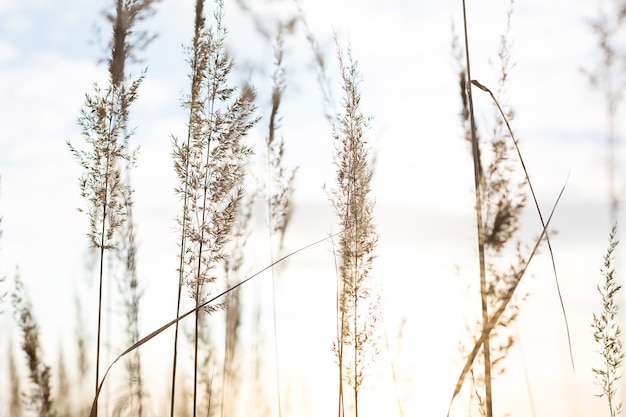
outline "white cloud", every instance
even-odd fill
[[[16,50],[13,46],[8,43],[0,41],[0,65],[5,65],[9,63],[16,55]]]

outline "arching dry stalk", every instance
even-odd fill
[[[203,310],[208,310],[216,308],[216,301],[233,291],[241,287],[265,272],[289,258],[312,247],[335,237],[338,234],[334,234],[325,238],[318,240],[289,253],[229,288],[203,302],[199,305],[171,320],[130,346],[116,357],[114,361],[109,365],[97,389],[96,394],[93,399],[89,416],[95,417],[98,399],[102,389],[106,381],[106,378],[113,367],[117,362],[140,347],[149,342],[176,324],[193,314],[194,315]]]

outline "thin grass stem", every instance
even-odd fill
[[[467,91],[471,132],[471,141],[474,172],[476,225],[477,225],[479,263],[481,306],[483,332],[484,334],[489,317],[487,301],[485,254],[485,236],[482,216],[481,171],[480,154],[478,140],[476,133],[472,91],[469,81],[467,84]],[[492,405],[491,372],[490,347],[489,338],[484,339],[483,349],[484,363],[485,395],[486,417],[493,417]],[[465,0],[462,1],[463,9],[464,37],[465,49],[467,80],[471,80],[471,72],[467,17],[466,4]]]

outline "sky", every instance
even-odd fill
[[[374,274],[383,281],[384,327],[390,347],[383,346],[365,395],[365,415],[398,415],[398,400],[407,416],[445,416],[462,361],[456,345],[465,336],[465,317],[479,306],[475,217],[473,210],[473,171],[468,144],[462,139],[458,77],[451,49],[453,31],[462,32],[461,1],[412,1],[300,0],[303,13],[326,58],[334,96],[339,97],[339,78],[333,33],[345,50],[349,43],[362,75],[362,110],[373,117],[368,133],[376,160],[372,189],[379,242]],[[598,364],[589,323],[601,304],[596,290],[609,233],[605,134],[606,114],[601,94],[590,86],[582,70],[591,68],[599,57],[587,20],[597,15],[600,0],[564,1],[515,0],[510,33],[513,67],[505,101],[516,110],[512,123],[543,212],[548,213],[565,183],[566,188],[552,221],[554,255],[571,333],[575,372],[570,365],[566,332],[547,249],[543,246],[523,283],[529,298],[523,303],[516,328],[516,344],[506,362],[507,372],[495,380],[495,414],[517,416],[540,415],[597,416],[607,412],[590,372]],[[79,111],[94,82],[106,81],[105,57],[109,31],[103,12],[108,2],[69,0],[0,0],[0,214],[3,218],[0,242],[0,274],[11,280],[18,267],[40,324],[46,357],[54,366],[58,351],[74,352],[75,297],[80,297],[85,309],[95,307],[96,299],[87,246],[87,218],[75,209],[84,207],[77,181],[81,171],[65,143],[80,144]],[[144,27],[157,36],[130,69],[135,74],[148,69],[130,120],[139,154],[134,174],[140,277],[145,290],[141,329],[145,335],[174,317],[177,260],[176,223],[180,203],[172,190],[177,184],[171,157],[171,137],[186,135],[186,114],[179,102],[189,86],[184,48],[191,40],[193,5],[192,0],[162,0]],[[277,295],[281,373],[290,413],[301,416],[334,412],[336,370],[331,350],[334,328],[335,272],[331,246],[326,242],[291,257],[282,270]],[[285,42],[287,85],[280,129],[286,143],[286,163],[298,168],[295,186],[293,221],[285,239],[288,252],[323,238],[337,228],[324,186],[333,184],[332,138],[316,79],[314,62],[301,25]],[[236,86],[251,81],[258,90],[260,123],[248,139],[261,156],[270,100],[272,47],[257,31],[249,12],[226,0],[227,45],[236,63],[231,80]],[[495,63],[500,36],[505,31],[508,1],[467,1],[472,77],[495,91],[497,81]],[[166,405],[158,402],[168,379],[171,336],[165,334],[141,350],[155,380],[155,416]],[[268,265],[266,224],[258,219],[246,269],[250,274]],[[276,19],[294,15],[295,1],[275,0],[250,4],[271,30]],[[18,338],[7,302],[0,317],[0,355]],[[478,125],[489,126],[495,111],[487,93],[474,91]],[[531,244],[541,230],[537,214],[531,207],[524,213],[520,239]],[[618,164],[618,193],[623,196],[624,127],[619,124],[615,151]],[[267,296],[272,277],[264,273],[248,287]],[[0,417],[6,416],[7,375],[0,370]],[[454,402],[451,415],[467,415],[466,397]],[[389,364],[397,368],[398,388],[394,393]],[[95,324],[95,311],[85,311],[85,322]],[[624,248],[618,247],[617,266],[623,265]],[[404,321],[403,338],[396,337]]]

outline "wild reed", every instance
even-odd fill
[[[127,343],[134,343],[138,338],[138,327],[139,305],[141,295],[137,275],[137,251],[135,231],[135,224],[132,213],[134,203],[133,198],[134,190],[131,183],[131,173],[136,151],[131,149],[130,142],[131,133],[126,120],[123,124],[123,133],[122,138],[126,153],[124,172],[124,203],[126,207],[126,219],[120,233],[120,246],[118,254],[123,273],[123,277],[119,288],[123,306],[127,316],[127,325],[126,332],[128,339]],[[123,90],[127,88],[126,84],[130,80],[126,70],[128,63],[138,60],[137,51],[145,48],[155,36],[150,36],[148,32],[137,28],[138,23],[155,13],[153,7],[160,0],[116,0],[115,12],[107,16],[109,21],[113,24],[113,32],[111,56],[109,63],[109,69],[112,84]],[[140,366],[139,355],[128,361],[129,373],[129,380],[140,379]],[[128,115],[128,105],[125,101],[126,96],[122,93],[122,114]],[[133,385],[132,389],[138,389],[141,398],[141,385],[139,381],[139,386]],[[141,415],[141,405],[140,407],[135,414]]]
[[[72,392],[70,388],[70,380],[67,372],[67,368],[62,346],[60,346],[57,363],[57,368],[56,389],[55,393],[57,413],[59,417],[65,417],[70,415],[70,409],[72,402]]]
[[[285,149],[284,137],[277,137],[280,119],[279,112],[286,86],[286,71],[283,60],[284,56],[284,42],[285,32],[292,30],[291,23],[285,26],[282,22],[278,24],[274,48],[274,70],[272,78],[273,83],[271,101],[271,109],[268,128],[268,133],[266,137],[267,167],[266,197],[268,208],[268,223],[270,231],[270,251],[274,251],[273,237],[278,236],[277,246],[278,251],[283,250],[285,234],[291,219],[292,211],[292,198],[294,190],[293,185],[297,169],[286,168],[283,161]]]
[[[86,333],[86,325],[83,319],[84,315],[81,301],[79,297],[75,295],[75,306],[76,316],[75,331],[76,353],[77,351],[76,360],[76,368],[78,371],[78,383],[82,386],[84,386],[86,381],[89,365],[87,350],[88,337]]]
[[[483,330],[469,330],[474,334],[483,333],[482,360],[482,371],[470,370],[475,387],[474,394],[478,401],[481,414],[489,417],[493,416],[492,378],[505,370],[502,364],[515,340],[510,328],[519,314],[519,304],[528,294],[515,292],[529,261],[535,253],[537,244],[530,255],[524,255],[523,247],[515,236],[519,228],[520,216],[526,204],[526,195],[523,189],[529,185],[543,226],[540,240],[546,235],[547,225],[543,219],[516,140],[509,125],[514,115],[512,110],[500,104],[504,95],[512,64],[511,60],[509,35],[511,26],[512,1],[507,16],[506,32],[502,35],[498,52],[499,74],[498,88],[495,96],[490,90],[471,78],[470,73],[469,47],[467,39],[467,24],[465,19],[465,54],[457,49],[455,55],[459,64],[461,95],[463,107],[461,115],[466,137],[471,143],[474,164],[478,234],[481,303],[482,321],[474,326]],[[481,152],[481,143],[474,118],[473,100],[471,94],[471,84],[490,93],[496,105],[495,123],[489,144],[490,152]],[[518,180],[514,179],[518,170],[512,160],[516,150],[519,157],[524,176]],[[512,250],[516,259],[508,265],[503,267],[502,257]],[[493,311],[500,311],[498,320],[493,322]],[[461,63],[464,54],[466,59],[465,64]],[[467,346],[462,351],[467,354]],[[501,309],[502,304],[507,308]]]
[[[345,65],[343,52],[339,46],[337,52],[344,95],[342,102],[343,112],[333,124],[333,134],[335,145],[334,161],[337,166],[336,183],[329,195],[340,225],[338,248],[339,259],[338,276],[338,334],[333,346],[339,369],[339,393],[338,416],[345,415],[344,405],[345,401],[343,383],[348,384],[352,388],[354,412],[357,417],[359,412],[359,395],[368,374],[368,369],[378,353],[379,333],[378,325],[381,317],[380,300],[377,284],[371,273],[378,236],[373,223],[373,201],[370,195],[370,171],[367,141],[365,136],[370,120],[360,111],[360,94],[358,89],[360,75],[349,48],[347,54],[348,61]]]
[[[316,72],[317,83],[322,95],[322,101],[325,118],[332,127],[337,113],[335,106],[331,85],[331,81],[328,72],[324,53],[316,37],[308,25],[304,12],[300,6],[298,12],[298,18],[304,28],[307,41],[313,55],[314,65]]]
[[[481,306],[482,320],[482,328],[484,333],[488,319],[486,272],[485,253],[485,229],[483,217],[483,196],[481,191],[484,175],[479,144],[479,137],[475,123],[471,83],[471,72],[465,0],[463,3],[463,8],[465,51],[460,50],[456,55],[460,67],[459,74],[462,108],[461,117],[465,133],[465,139],[469,141],[471,145],[473,162],[475,197],[475,208],[478,246]],[[473,391],[477,394],[480,410],[482,415],[492,416],[491,360],[490,337],[486,337],[482,346],[483,360],[484,402],[478,394],[478,390]],[[470,365],[472,380],[476,381],[474,374],[473,364]],[[466,347],[461,347],[463,355]],[[461,62],[465,56],[465,63]]]
[[[182,194],[183,206],[183,215],[180,220],[180,226],[181,230],[178,275],[178,288],[176,310],[176,317],[180,316],[180,309],[182,293],[185,278],[184,271],[187,237],[189,201],[190,173],[189,160],[185,156],[187,151],[182,152],[191,148],[191,131],[192,123],[199,125],[199,119],[202,108],[199,97],[202,80],[207,57],[202,55],[200,47],[203,41],[204,18],[203,14],[204,0],[196,0],[195,13],[194,33],[189,61],[191,68],[191,95],[186,105],[190,108],[188,124],[189,128],[186,142],[178,154],[174,150],[175,166],[183,185],[178,192]],[[177,373],[179,324],[177,321],[175,326],[170,399],[170,417],[174,417],[175,408],[176,377]],[[174,137],[174,146],[179,142]],[[180,160],[176,160],[177,156]]]
[[[592,86],[596,87],[602,93],[607,117],[607,144],[606,163],[608,183],[609,215],[612,223],[617,222],[620,198],[618,194],[616,155],[615,147],[617,138],[618,111],[626,91],[626,74],[623,63],[626,58],[623,48],[623,32],[626,27],[626,4],[619,0],[602,1],[599,10],[599,16],[589,21],[592,31],[597,36],[598,48],[601,56],[592,69],[584,68],[584,72]]]
[[[68,143],[72,152],[86,172],[80,180],[81,195],[91,204],[88,213],[90,224],[88,235],[92,248],[100,249],[100,262],[98,308],[97,341],[95,382],[96,390],[99,382],[100,355],[105,251],[115,249],[116,245],[114,241],[115,233],[126,219],[126,208],[124,204],[119,159],[127,157],[118,138],[121,131],[119,106],[115,106],[113,96],[115,91],[111,88],[104,92],[95,85],[95,95],[86,97],[85,107],[81,112],[80,122],[86,142],[93,147],[92,152],[78,150]]]
[[[140,302],[143,292],[138,279],[136,263],[136,248],[134,226],[134,221],[132,215],[132,200],[129,182],[129,167],[127,167],[127,184],[126,189],[127,221],[122,229],[122,236],[119,255],[122,268],[122,276],[118,281],[118,289],[126,322],[124,330],[125,336],[125,345],[131,345],[139,339],[139,332]],[[136,351],[125,361],[126,379],[126,388],[115,406],[120,411],[127,409],[130,415],[141,417],[143,413],[144,392],[140,352]]]
[[[41,343],[39,326],[33,314],[32,306],[18,272],[16,272],[15,281],[11,298],[16,322],[21,332],[21,348],[25,355],[28,369],[28,374],[31,384],[27,397],[27,403],[39,417],[55,417],[56,413],[54,407],[51,389],[51,371],[49,366],[44,363]]]
[[[59,346],[59,354],[56,367],[57,371],[55,398],[56,410],[59,417],[65,416],[69,415],[69,407],[71,403],[71,399],[70,382],[67,373],[67,367],[65,363],[65,357],[63,353],[63,346]]]
[[[144,46],[149,40],[146,33],[135,29],[135,24],[149,14],[156,0],[116,0],[114,13],[107,16],[112,25],[112,35],[108,65],[109,79],[108,86],[103,90],[95,84],[93,95],[87,95],[79,120],[84,138],[90,150],[79,150],[68,142],[70,149],[85,172],[80,180],[81,195],[89,202],[88,214],[90,223],[90,230],[88,234],[92,248],[99,249],[100,255],[97,339],[95,369],[95,390],[98,392],[101,348],[102,309],[104,278],[104,265],[105,251],[118,251],[121,238],[130,260],[134,261],[133,223],[129,215],[132,209],[131,190],[128,180],[123,179],[122,173],[125,167],[127,172],[134,156],[129,151],[128,139],[131,133],[127,128],[130,106],[137,97],[138,89],[143,79],[143,75],[133,80],[129,80],[125,72],[127,61],[131,59],[136,49]],[[131,271],[130,286],[134,285],[132,275],[135,271]],[[131,35],[135,36],[134,43],[128,39]],[[123,239],[130,233],[130,240]]]
[[[617,400],[617,382],[621,377],[620,369],[624,356],[623,343],[618,318],[618,303],[615,298],[621,287],[614,279],[615,270],[613,266],[614,252],[618,244],[617,227],[621,200],[618,167],[616,158],[618,138],[617,131],[619,121],[618,112],[626,91],[626,75],[623,64],[626,59],[624,52],[623,33],[626,26],[626,2],[615,0],[600,2],[599,14],[596,18],[589,20],[589,24],[597,39],[597,48],[601,58],[590,68],[584,68],[583,72],[587,77],[591,85],[599,90],[603,97],[606,114],[606,148],[607,192],[609,204],[609,217],[613,226],[609,235],[609,246],[605,255],[602,273],[605,280],[602,286],[598,285],[597,289],[601,297],[603,306],[602,312],[598,315],[594,313],[591,325],[594,331],[594,339],[600,348],[599,353],[604,361],[602,367],[592,369],[596,382],[603,390],[597,397],[605,397],[608,404],[610,416],[614,417],[621,412],[622,403]]]
[[[206,300],[210,291],[207,285],[216,282],[215,267],[226,259],[225,246],[230,239],[239,206],[244,194],[241,184],[245,174],[244,163],[252,151],[241,142],[256,120],[251,118],[254,108],[255,93],[251,86],[245,86],[238,97],[233,97],[236,90],[227,84],[228,76],[233,66],[232,60],[224,48],[226,30],[222,23],[223,13],[223,1],[217,0],[214,15],[215,27],[205,28],[203,13],[204,3],[198,0],[196,4],[196,26],[191,54],[192,78],[191,97],[185,104],[189,110],[189,132],[186,141],[174,140],[174,154],[175,170],[182,184],[176,191],[183,201],[183,212],[179,220],[183,242],[181,246],[181,283],[185,284],[197,307]],[[200,316],[202,312],[198,312],[196,316],[194,344],[194,388],[193,415],[196,415],[197,399]],[[205,312],[212,312],[216,307],[211,305]]]
[[[283,248],[285,235],[292,213],[291,206],[296,169],[285,169],[283,160],[285,148],[284,137],[277,137],[279,126],[279,111],[286,85],[285,72],[286,72],[283,61],[285,32],[291,30],[293,21],[285,26],[282,22],[278,23],[274,48],[274,70],[272,78],[273,83],[271,101],[271,110],[269,120],[268,133],[266,137],[267,169],[266,190],[267,212],[267,218],[269,233],[270,262],[273,263],[275,258],[275,250],[279,255]],[[272,318],[274,342],[274,353],[278,417],[282,416],[280,373],[278,338],[278,325],[276,299],[277,283],[277,273],[276,268],[272,268]]]
[[[617,401],[618,383],[622,376],[621,367],[624,357],[624,350],[621,338],[621,327],[618,319],[619,309],[617,297],[622,286],[615,281],[614,255],[618,242],[616,238],[618,225],[614,224],[609,235],[609,245],[605,254],[603,267],[601,271],[604,278],[602,285],[598,284],[597,289],[602,301],[602,310],[599,314],[594,313],[591,324],[594,340],[599,347],[599,353],[602,358],[602,367],[592,368],[595,380],[602,392],[596,396],[606,398],[610,416],[615,417],[622,412],[622,403]]]
[[[479,259],[481,278],[481,293],[482,329],[469,354],[454,390],[448,411],[449,416],[452,403],[461,390],[465,378],[469,373],[475,382],[473,364],[480,350],[492,352],[488,345],[491,338],[496,334],[495,329],[505,329],[514,322],[519,308],[515,302],[520,282],[544,238],[549,248],[556,282],[569,340],[569,330],[559,287],[556,269],[548,232],[548,227],[565,188],[562,188],[547,220],[543,216],[519,147],[509,123],[512,113],[504,111],[499,101],[489,88],[471,78],[465,2],[463,2],[463,10],[465,33],[465,65],[460,64],[460,82],[463,107],[461,115],[466,132],[465,137],[471,141],[474,164],[479,251]],[[519,215],[525,203],[525,197],[521,191],[523,184],[528,184],[543,229],[527,256],[522,255],[520,242],[515,242],[516,260],[504,269],[496,270],[498,263],[490,263],[488,270],[493,279],[487,288],[485,254],[490,249],[490,257],[501,256],[506,243],[510,241],[517,229]],[[491,141],[492,155],[491,165],[485,173],[483,168],[478,136],[475,125],[472,95],[472,86],[489,93],[497,109],[497,121],[493,137],[498,138],[498,131],[510,138],[513,147],[501,140],[495,139]],[[483,398],[478,390],[474,391],[478,399],[481,415],[493,416],[491,392],[491,370],[498,360],[489,354],[483,356],[484,373],[482,377],[485,393]],[[501,92],[508,77],[509,49],[506,34],[502,38],[498,55],[501,64],[499,92]],[[525,178],[516,184],[517,193],[511,191],[512,179],[507,175],[513,166],[508,166],[508,155],[514,148]],[[500,359],[504,358],[514,340],[510,335],[499,347]],[[512,8],[509,8],[507,19],[507,34],[510,27]],[[460,63],[464,52],[457,50],[455,55]],[[492,219],[492,224],[483,223],[483,218]],[[574,365],[570,342],[570,356]],[[489,313],[490,303],[494,311]]]
[[[225,304],[225,329],[224,352],[222,372],[221,399],[221,415],[224,416],[228,409],[228,414],[236,414],[237,396],[237,383],[241,383],[241,367],[238,360],[241,349],[239,345],[242,320],[242,313],[243,307],[241,299],[241,289],[237,288],[226,295]],[[240,205],[233,228],[231,241],[228,246],[229,257],[225,259],[223,266],[226,288],[231,288],[242,279],[241,270],[244,264],[244,251],[249,237],[251,233],[250,222],[256,197],[248,195],[244,202]]]
[[[23,417],[23,410],[21,380],[17,365],[12,343],[10,341],[8,348],[8,361],[7,359],[9,376],[11,383],[9,398],[9,411],[11,417]]]

